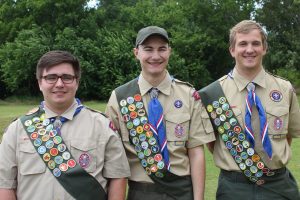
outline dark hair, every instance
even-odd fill
[[[81,72],[80,65],[78,60],[75,56],[70,53],[66,51],[54,50],[56,51],[50,51],[44,54],[39,60],[37,64],[36,71],[36,77],[38,80],[42,78],[42,74],[45,68],[46,70],[46,71],[55,66],[64,63],[68,63],[72,65],[76,76],[77,80],[79,80],[81,76]]]

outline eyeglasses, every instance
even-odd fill
[[[45,76],[40,77],[43,79],[45,79],[45,81],[49,84],[53,84],[57,82],[59,78],[61,79],[64,84],[69,84],[73,83],[74,79],[78,78],[77,77],[73,75],[67,74],[63,74],[60,76],[56,74],[49,74]]]

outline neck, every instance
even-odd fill
[[[157,87],[165,78],[167,73],[165,70],[163,73],[157,75],[153,75],[145,74],[142,70],[142,74],[145,80],[150,83],[153,87]]]
[[[248,80],[251,81],[257,76],[262,69],[262,67],[254,69],[241,69],[237,67],[236,68],[237,72],[242,76]]]
[[[46,102],[45,101],[45,106],[53,112],[55,113],[59,116],[69,109],[72,106],[73,102],[71,103],[66,104],[62,104],[59,106],[56,105],[54,106]]]

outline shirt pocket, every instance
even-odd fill
[[[245,125],[244,127],[244,117],[242,113],[241,109],[237,108],[232,108],[232,110],[234,114],[234,115],[238,121],[238,122],[242,129],[244,129]],[[232,128],[233,130],[233,127]]]
[[[273,138],[274,139],[279,139],[282,137],[284,137],[285,139],[287,132],[288,134],[288,129],[289,111],[289,107],[285,106],[279,106],[275,107],[266,107],[267,118],[268,124],[268,130],[269,136]]]
[[[208,114],[204,108],[203,109],[205,110],[201,111],[201,117],[203,126],[206,133],[207,134],[214,132],[213,126],[211,125],[213,125]]]
[[[188,139],[189,128],[190,120],[191,117],[189,113],[179,113],[181,114],[175,113],[177,114],[171,113],[167,113],[165,116],[166,128],[167,136],[167,140],[170,142],[174,142],[176,146],[177,145],[185,145],[185,143]]]
[[[95,141],[87,140],[71,140],[70,148],[72,148],[70,150],[73,157],[80,166],[88,172],[94,172],[96,169],[97,158],[96,156],[97,146]]]
[[[38,174],[45,173],[46,169],[46,166],[42,159],[36,150],[31,142],[31,141],[26,140],[28,141],[21,142],[20,145],[20,174],[23,175],[33,175]]]

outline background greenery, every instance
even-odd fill
[[[38,100],[33,102],[25,99],[25,103],[21,103],[14,100],[10,102],[5,101],[0,101],[0,142],[1,140],[3,131],[13,119],[25,113],[29,110],[32,109],[33,105],[37,105]],[[215,166],[211,155],[206,148],[205,154],[206,158],[206,180],[205,199],[210,200],[215,199],[215,196],[217,185],[219,170]],[[292,149],[293,157],[288,166],[292,172],[296,179],[299,186],[300,182],[300,169],[299,171],[300,165],[300,139],[294,139],[292,145]],[[82,102],[86,105],[94,109],[104,111],[106,104],[102,102],[88,101],[90,102]]]
[[[35,80],[35,68],[37,61],[45,52],[55,49],[69,50],[80,59],[83,71],[79,96],[84,99],[101,100],[107,100],[113,88],[137,76],[139,72],[139,67],[134,58],[132,51],[137,31],[141,28],[150,25],[156,25],[164,27],[170,33],[173,52],[170,62],[169,71],[177,78],[190,82],[198,89],[229,72],[234,63],[228,52],[228,30],[238,22],[245,19],[254,19],[262,23],[269,35],[269,51],[264,63],[267,70],[287,78],[296,86],[300,86],[300,0],[158,0],[99,0],[95,6],[88,6],[89,0],[0,0],[0,99],[4,99],[12,95],[33,96],[39,95],[39,90]]]

